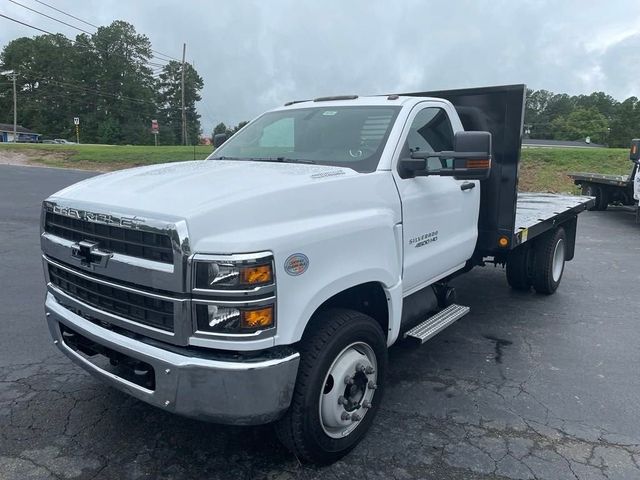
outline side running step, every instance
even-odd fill
[[[413,338],[418,340],[423,343],[471,311],[469,307],[453,304],[439,312],[411,329],[404,334],[404,338]]]

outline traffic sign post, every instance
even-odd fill
[[[79,137],[79,127],[80,121],[79,117],[74,117],[74,122],[76,133],[76,143],[79,144],[80,144]]]
[[[158,145],[158,141],[159,127],[158,120],[154,118],[151,122],[151,131],[154,136],[154,143],[157,148]]]

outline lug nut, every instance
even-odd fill
[[[338,399],[338,404],[343,405],[347,405],[349,403],[347,399],[343,396],[340,396]]]
[[[352,418],[352,417],[349,413],[345,412],[342,412],[341,417],[341,419],[345,421],[353,419]]]
[[[362,408],[368,409],[372,407],[371,402],[367,401],[369,400],[364,400],[362,403]]]
[[[374,390],[378,387],[377,386],[373,381],[369,381],[367,386],[368,386],[369,389]]]
[[[366,367],[365,373],[369,375],[374,373],[375,371],[373,367],[371,366],[367,366],[369,367]]]
[[[346,376],[344,380],[344,383],[348,385],[350,385],[354,384],[354,380],[353,377],[349,376]]]
[[[361,420],[361,416],[356,413],[353,413],[351,416],[351,420],[355,422]]]
[[[366,370],[366,367],[363,365],[359,363],[356,366],[356,372],[363,372],[363,374]]]

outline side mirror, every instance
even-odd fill
[[[225,133],[221,133],[219,134],[215,134],[214,137],[214,147],[217,148],[221,146],[228,138],[227,134]]]
[[[630,155],[629,157],[631,161],[635,162],[637,163],[640,159],[640,139],[633,139],[631,142]]]
[[[489,132],[472,131],[468,132],[462,131],[455,134],[453,151],[431,152],[412,152],[410,158],[400,160],[400,171],[402,178],[433,175],[444,176],[451,176],[460,180],[484,180],[488,178],[491,170],[492,146],[492,138]],[[445,161],[449,161],[450,165],[432,170],[428,168],[427,159],[438,158]]]

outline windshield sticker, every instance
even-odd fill
[[[335,111],[325,111],[321,114],[324,116],[333,116],[337,114],[339,112]]]
[[[409,245],[418,248],[429,244],[438,241],[438,231],[436,230],[413,238],[409,239]]]
[[[286,273],[292,276],[298,276],[303,274],[307,269],[309,265],[309,260],[307,256],[301,253],[297,253],[289,256],[285,261],[284,265]]]

